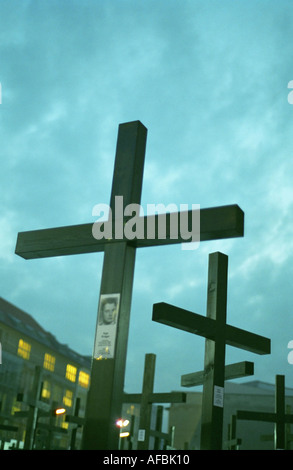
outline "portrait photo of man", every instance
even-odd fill
[[[115,325],[117,321],[118,311],[118,300],[117,296],[110,296],[112,295],[107,296],[103,295],[105,296],[101,296],[100,308],[99,313],[99,325]]]

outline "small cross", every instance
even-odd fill
[[[205,347],[205,360],[203,390],[201,434],[201,450],[222,449],[224,387],[225,373],[225,352],[226,344],[259,354],[270,354],[270,340],[266,338],[226,324],[228,256],[218,252],[209,255],[208,289],[207,300],[207,317],[164,303],[153,304],[153,320],[206,338]]]
[[[285,379],[284,375],[276,375],[275,384],[275,413],[265,412],[250,411],[238,410],[236,414],[237,420],[263,421],[275,423],[274,443],[275,449],[285,449],[285,423],[293,423],[293,414],[285,414]]]
[[[40,398],[42,385],[41,380],[42,374],[42,370],[40,366],[36,366],[35,371],[32,390],[31,397],[25,397],[22,393],[18,395],[18,400],[25,403],[29,405],[29,410],[26,412],[21,411],[13,413],[17,417],[27,417],[27,421],[25,438],[24,445],[24,450],[29,450],[33,449],[34,441],[34,435],[37,424],[38,414],[38,409],[48,410],[49,406],[47,403],[43,402],[38,398]]]
[[[156,354],[145,354],[145,361],[142,392],[141,394],[124,394],[124,403],[140,403],[140,408],[139,435],[144,437],[138,440],[137,449],[140,450],[149,450],[149,439],[150,435],[163,438],[168,441],[170,437],[169,434],[151,430],[150,428],[151,420],[151,407],[152,403],[181,403],[186,401],[186,393],[179,392],[163,393],[153,393],[155,370]]]

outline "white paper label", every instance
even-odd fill
[[[143,442],[145,439],[145,429],[139,429],[138,432],[138,441]]]
[[[214,406],[223,407],[224,405],[224,387],[214,386]]]

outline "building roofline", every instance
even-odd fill
[[[0,297],[0,322],[14,329],[40,343],[57,352],[78,363],[83,367],[90,368],[90,364],[91,358],[88,356],[82,355],[70,348],[68,345],[60,343],[53,334],[46,330],[29,314],[23,310],[4,299],[5,298]]]

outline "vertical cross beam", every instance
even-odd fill
[[[76,437],[78,426],[77,426],[72,430],[71,434],[70,447],[71,450],[74,450],[75,449]],[[80,400],[81,400],[78,396],[76,399],[74,414],[74,417],[78,417],[79,413],[80,405]]]
[[[205,378],[203,386],[202,411],[201,438],[201,450],[212,449],[222,449],[223,417],[223,397],[225,374],[225,333],[227,298],[227,279],[228,257],[222,253],[217,252],[209,255],[208,289],[207,300],[207,317],[217,321],[217,326],[215,335],[215,340],[206,339],[205,344],[205,355],[204,374]],[[217,399],[216,393],[219,395]]]
[[[154,382],[156,354],[146,354],[145,359],[145,363],[143,383],[140,410],[140,414],[139,429],[144,431],[144,440],[138,441],[137,446],[137,450],[148,450],[149,444],[150,431],[151,419],[151,412],[152,406],[150,402],[150,397],[153,392]]]
[[[237,439],[236,434],[236,428],[237,422],[236,415],[232,415],[230,424],[228,426],[228,439],[226,443],[226,445],[227,449],[232,450],[238,450],[240,445],[241,445],[241,439]]]
[[[162,405],[159,405],[158,407],[157,405],[156,421],[155,431],[160,432],[162,431],[163,417],[163,411],[164,409]],[[154,448],[154,450],[160,450],[160,443],[161,439],[159,437],[155,437]]]
[[[285,375],[276,375],[275,382],[276,391],[275,398],[276,421],[274,433],[275,449],[286,449],[285,442]]]
[[[124,379],[130,316],[131,298],[135,261],[135,248],[124,241],[110,246],[105,246],[100,295],[111,294],[119,294],[119,310],[117,320],[117,329],[119,333],[116,338],[113,358],[97,360],[94,353],[91,374],[91,383],[88,395],[83,436],[83,449],[118,449],[119,443],[119,431],[115,424],[116,419],[120,418],[122,406]],[[110,207],[114,216],[115,196],[123,196],[123,213],[126,205],[133,203],[140,204],[147,131],[148,130],[138,121],[119,125],[113,182],[110,203]],[[99,312],[97,321],[96,338],[98,333],[99,326],[98,322]]]
[[[41,382],[41,378],[42,370],[40,366],[35,366],[35,373],[33,383],[32,396],[35,404],[29,406],[29,411],[27,421],[26,432],[24,444],[24,449],[29,450],[33,449],[35,431],[36,429],[38,414],[38,410],[37,401],[40,396],[42,383]]]

